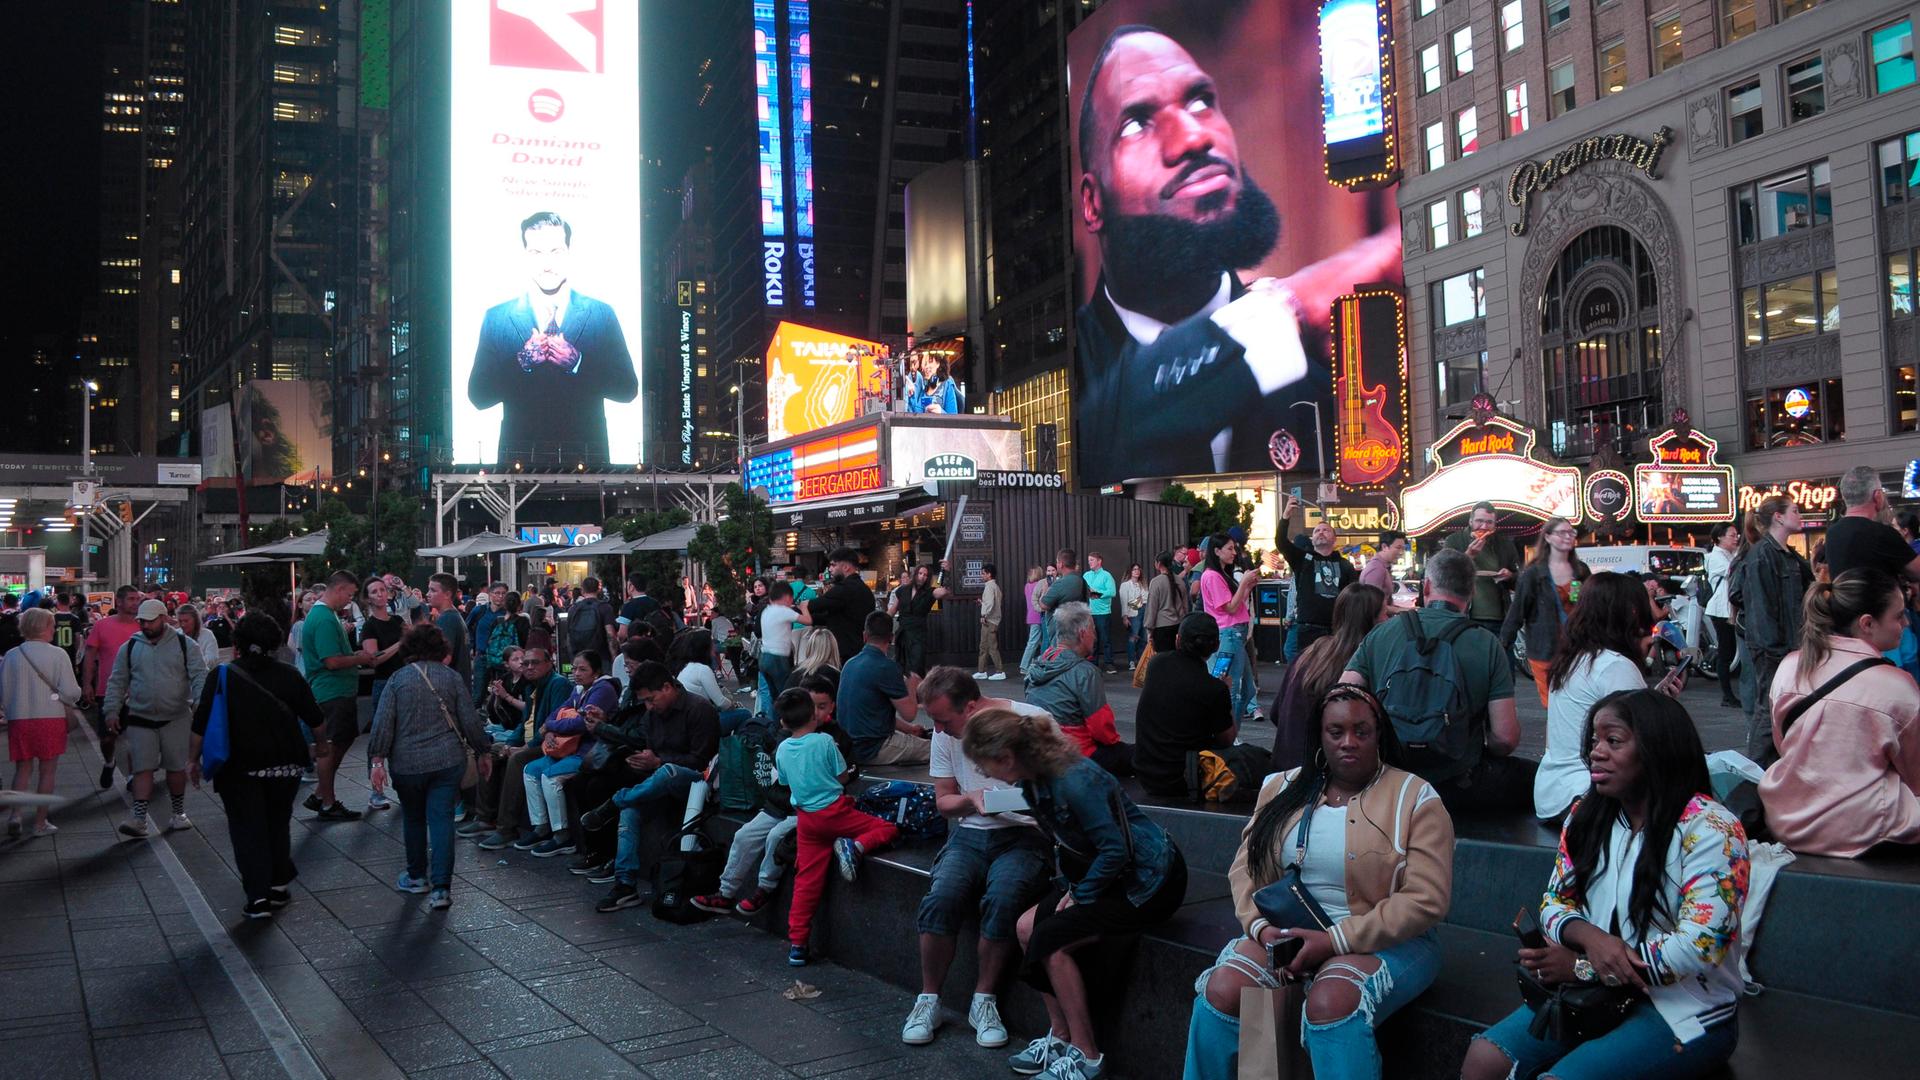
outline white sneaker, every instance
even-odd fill
[[[941,1024],[938,994],[922,994],[917,996],[902,1031],[902,1042],[911,1045],[925,1045],[934,1041],[935,1033]]]
[[[186,814],[182,813],[171,815],[167,827],[168,831],[190,830],[193,826]]]
[[[131,817],[117,828],[122,835],[134,838],[143,838],[148,836],[151,830],[146,818],[138,817]]]
[[[972,999],[969,1015],[969,1024],[975,1030],[977,1044],[986,1048],[1000,1048],[1007,1044],[1009,1036],[997,1008],[997,997],[990,994],[975,994]]]
[[[986,677],[988,681],[1004,681],[1007,679],[1007,675],[1003,672],[998,672]]]
[[[971,678],[978,680],[984,680],[990,677],[990,673],[983,670],[981,671],[972,672]]]

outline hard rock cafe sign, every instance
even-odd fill
[[[1421,536],[1470,511],[1475,504],[1485,501],[1499,509],[1523,513],[1536,518],[1560,516],[1576,523],[1582,519],[1581,477],[1578,469],[1546,464],[1532,457],[1537,434],[1532,428],[1495,412],[1491,399],[1485,394],[1476,396],[1471,416],[1434,442],[1427,455],[1434,471],[1403,491],[1401,502],[1406,532]]]
[[[1506,199],[1519,210],[1511,227],[1512,233],[1517,236],[1525,233],[1532,196],[1549,190],[1557,183],[1592,162],[1604,160],[1622,161],[1652,179],[1658,179],[1659,160],[1671,136],[1670,129],[1662,125],[1649,140],[1622,133],[1594,136],[1570,144],[1558,153],[1540,160],[1524,162],[1514,168],[1509,179]]]

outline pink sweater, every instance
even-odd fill
[[[1895,666],[1873,667],[1857,675],[1803,713],[1782,740],[1779,721],[1796,701],[1848,666],[1877,654],[1868,644],[1849,638],[1834,638],[1833,652],[1804,685],[1798,676],[1802,652],[1791,653],[1781,662],[1773,683],[1774,738],[1782,758],[1769,769],[1759,788],[1768,823],[1779,840],[1798,853],[1855,857],[1882,842],[1920,843],[1920,690],[1910,676]]]

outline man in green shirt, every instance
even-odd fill
[[[1446,761],[1432,761],[1411,770],[1431,783],[1451,813],[1472,809],[1512,810],[1532,807],[1532,789],[1538,762],[1512,757],[1521,735],[1514,697],[1512,668],[1495,635],[1476,625],[1450,636],[1456,683],[1463,695],[1469,733],[1462,756]],[[1464,553],[1444,548],[1427,559],[1423,582],[1424,606],[1374,627],[1352,656],[1340,682],[1357,684],[1386,699],[1393,679],[1407,672],[1414,639],[1409,619],[1418,619],[1424,638],[1435,643],[1464,620],[1474,577],[1474,564]]]
[[[362,813],[344,807],[335,798],[335,779],[340,763],[358,733],[358,685],[360,668],[374,665],[375,655],[354,649],[339,614],[346,611],[359,589],[359,579],[348,571],[337,571],[331,576],[319,602],[308,613],[302,625],[300,656],[303,670],[324,718],[320,729],[314,732],[314,749],[316,790],[303,803],[322,821],[358,821]]]
[[[1513,582],[1522,564],[1520,551],[1511,538],[1497,530],[1497,512],[1490,502],[1480,502],[1471,511],[1468,528],[1451,534],[1444,543],[1445,548],[1463,552],[1473,560],[1476,572],[1468,615],[1498,635],[1505,617]]]
[[[1082,578],[1089,596],[1089,607],[1094,619],[1097,639],[1094,656],[1089,656],[1109,675],[1118,671],[1113,662],[1111,640],[1112,603],[1117,591],[1115,580],[1110,572],[1104,568],[1104,560],[1100,552],[1089,552],[1087,556],[1087,569]]]

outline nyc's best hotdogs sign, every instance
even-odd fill
[[[1479,502],[1490,502],[1499,510],[1518,512],[1538,518],[1558,516],[1578,523],[1582,516],[1580,470],[1547,464],[1532,457],[1537,433],[1530,427],[1495,412],[1492,401],[1483,394],[1475,399],[1472,416],[1442,436],[1427,452],[1435,471],[1404,490],[1401,500],[1406,532],[1420,536],[1470,511]]]

